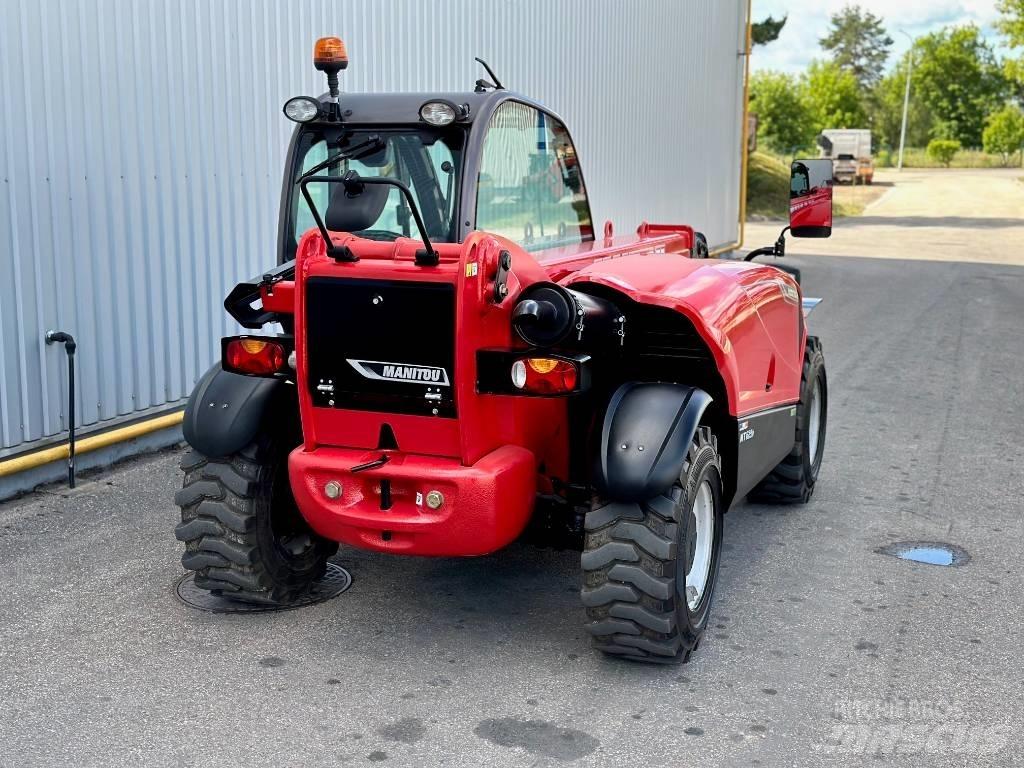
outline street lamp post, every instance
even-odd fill
[[[907,127],[910,89],[913,68],[914,48],[914,40],[909,34],[902,30],[898,30],[907,37],[911,44],[908,53],[908,69],[905,87],[905,93],[902,116],[898,163],[897,170],[902,171],[903,164],[906,132]]]

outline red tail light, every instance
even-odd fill
[[[222,367],[227,371],[256,376],[270,376],[285,372],[288,362],[288,350],[284,344],[272,339],[249,337],[237,337],[223,340]]]
[[[531,357],[518,359],[512,364],[511,371],[512,382],[516,389],[535,394],[559,394],[575,391],[579,376],[578,367],[574,362],[552,358]]]

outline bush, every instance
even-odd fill
[[[1001,155],[1003,166],[1008,166],[1010,162],[1010,157],[1018,151],[1024,149],[1024,113],[1016,106],[1008,105],[1001,110],[993,113],[986,119],[986,126],[983,133],[983,144],[985,152]]]
[[[928,156],[948,168],[951,164],[956,154],[961,148],[961,144],[958,140],[946,139],[933,139],[927,146],[926,151]]]
[[[876,167],[889,168],[893,167],[892,153],[887,149],[883,149],[878,152],[875,165]]]

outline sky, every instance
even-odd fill
[[[898,31],[902,29],[913,38],[948,25],[975,23],[998,50],[998,36],[992,25],[998,16],[995,0],[753,0],[752,19],[759,21],[770,15],[778,18],[788,14],[788,20],[778,40],[765,46],[756,46],[751,63],[753,70],[770,69],[794,73],[801,72],[812,59],[824,57],[817,41],[826,34],[830,16],[849,4],[857,4],[882,18],[885,28],[894,41],[887,67],[892,65],[909,47],[909,39]]]

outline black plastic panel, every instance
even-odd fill
[[[321,278],[309,278],[306,287],[306,326],[310,392],[316,406],[398,413],[454,417],[455,345],[455,289],[451,284]]]

